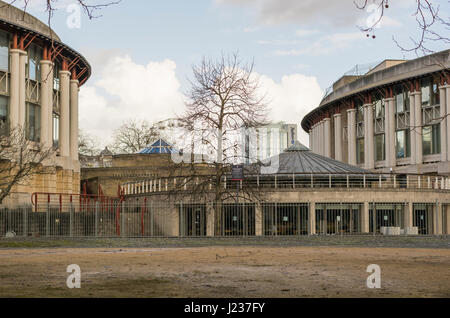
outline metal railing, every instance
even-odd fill
[[[0,237],[10,236],[37,237],[93,237],[97,238],[160,237],[214,237],[279,236],[326,235],[349,235],[368,234],[377,235],[384,234],[393,235],[408,234],[430,235],[437,234],[449,234],[450,203],[443,203],[371,202],[367,204],[360,202],[315,202],[315,211],[311,211],[312,203],[306,202],[281,203],[277,202],[259,202],[233,203],[152,201],[145,197],[140,199],[103,201],[98,198],[84,204],[83,208],[78,208],[69,200],[62,200],[62,205],[58,203],[50,203],[37,210],[31,206],[13,209],[0,209]],[[385,229],[393,229],[398,232],[389,234]]]
[[[442,190],[450,191],[450,178],[447,176],[433,176],[406,174],[319,174],[304,174],[264,175],[246,176],[245,181],[234,181],[226,177],[222,179],[223,187],[227,189],[235,189],[239,187],[266,189],[294,189],[327,188],[396,189]],[[182,177],[150,179],[126,183],[121,185],[126,195],[131,195],[148,194],[162,192],[187,191],[195,190],[199,184],[206,184],[210,181],[205,177],[200,176],[198,177]],[[208,186],[212,190],[212,183]]]

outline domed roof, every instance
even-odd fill
[[[295,173],[302,174],[318,174],[322,173],[327,174],[370,174],[370,171],[335,160],[315,153],[298,141],[295,144],[288,148],[281,154],[269,158],[260,163],[250,165],[249,170],[254,170],[256,167],[257,173],[272,174],[291,174]],[[266,168],[270,166],[270,170]]]
[[[178,151],[169,143],[162,139],[159,139],[151,145],[150,145],[143,149],[138,153],[142,154],[163,154],[178,153]]]

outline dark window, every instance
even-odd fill
[[[440,125],[438,124],[436,125],[435,125],[423,127],[422,133],[423,145],[423,154],[426,155],[438,154],[441,152],[440,145]]]
[[[375,135],[375,160],[377,161],[381,161],[385,160],[385,134],[377,134],[379,135]]]
[[[357,138],[356,147],[357,163],[359,164],[363,164],[365,160],[364,155],[364,138],[359,138],[358,140]]]
[[[8,108],[8,104],[9,98],[5,96],[0,96],[0,135],[8,135],[9,131]]]
[[[26,127],[27,127],[26,131],[28,140],[38,142],[40,141],[40,109],[39,105],[28,103],[27,104],[27,122]]]

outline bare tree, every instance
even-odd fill
[[[242,163],[242,144],[239,140],[242,129],[262,126],[268,124],[267,115],[268,111],[264,96],[259,95],[258,79],[253,73],[253,63],[248,64],[241,62],[237,53],[230,56],[222,56],[217,61],[210,58],[203,58],[201,64],[193,67],[193,78],[188,96],[189,100],[186,105],[187,109],[185,114],[178,118],[187,129],[188,133],[185,137],[185,146],[184,151],[191,152],[188,158],[189,162],[185,162],[180,166],[186,174],[186,183],[195,185],[193,192],[195,196],[202,196],[212,192],[215,202],[220,202],[235,196],[234,190],[226,189],[225,177],[229,175],[233,164]],[[198,158],[199,153],[206,153],[208,157]],[[247,194],[244,189],[242,196]]]
[[[419,34],[417,37],[410,37],[411,45],[408,47],[399,43],[395,36],[393,36],[393,40],[400,49],[405,52],[411,52],[427,54],[435,52],[429,47],[430,42],[441,42],[445,45],[450,44],[450,37],[448,36],[450,29],[450,16],[446,15],[440,10],[440,6],[431,0],[416,0],[416,8],[412,15],[415,17]],[[371,25],[359,28],[365,33],[366,31],[368,38],[372,32],[372,38],[376,37],[374,33],[376,27],[381,23],[386,11],[390,8],[389,4],[389,0],[366,0],[360,1],[356,0],[354,2],[357,8],[361,10],[367,9],[370,5],[374,4],[378,7],[379,15]]]
[[[131,119],[132,120],[125,121],[119,128],[114,131],[113,136],[113,141],[111,148],[114,152],[119,153],[135,153],[141,150],[152,142],[156,139],[161,137],[161,133],[158,128],[158,124],[151,124],[146,120],[138,121]]]
[[[118,4],[122,1],[120,0],[106,2],[102,1],[76,0],[76,3],[78,3],[90,20],[102,16],[96,14],[96,13],[108,6]],[[57,6],[62,1],[56,0],[45,0],[45,10],[48,15],[48,22],[49,28],[51,25],[51,20],[55,11],[57,10]],[[9,4],[18,6],[25,12],[27,11],[29,3],[35,0],[10,0]]]
[[[55,151],[53,148],[43,148],[42,144],[38,144],[27,139],[25,131],[20,128],[15,128],[10,131],[9,135],[5,136],[0,136],[0,204],[11,193],[15,186],[22,185],[26,185],[33,176],[40,174],[48,173],[48,168],[43,166],[44,162],[50,160]],[[44,166],[50,166],[47,162]]]
[[[93,156],[97,155],[100,151],[100,150],[97,146],[98,143],[96,139],[84,131],[83,130],[79,130],[78,139],[78,151],[80,155],[89,156]]]

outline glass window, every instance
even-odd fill
[[[54,82],[53,86],[54,90],[59,90],[60,85],[59,72],[61,69],[60,64],[57,62],[55,62],[53,68],[53,72]]]
[[[59,147],[59,127],[60,117],[58,114],[54,113],[53,114],[53,146],[55,147]]]
[[[399,113],[403,113],[405,110],[405,103],[404,94],[405,93],[401,92],[400,93],[396,95],[396,112]]]
[[[9,34],[4,32],[0,32],[0,70],[8,72],[9,70]]]
[[[436,124],[438,125],[427,126],[423,127],[422,133],[423,149],[423,155],[427,155],[438,154],[441,152],[440,145],[440,124]]]
[[[375,160],[377,161],[381,161],[385,160],[385,134],[377,134],[379,135],[375,135]]]
[[[396,157],[399,158],[405,158],[410,157],[410,134],[409,130],[398,130],[400,131],[396,131]]]
[[[359,164],[363,164],[365,160],[364,155],[364,138],[358,138],[356,142],[356,147],[357,163]]]
[[[4,96],[0,96],[0,135],[6,135],[9,133],[9,129],[8,110],[8,97]]]
[[[376,118],[383,117],[384,117],[384,102],[383,104],[382,100],[377,100],[375,103],[375,114]]]
[[[430,83],[427,81],[423,81],[425,82],[422,82],[421,92],[422,98],[422,106],[426,106],[430,105]]]
[[[39,142],[40,140],[40,109],[39,105],[31,104],[32,103],[27,103],[27,126],[26,124],[27,129],[26,131],[27,135],[27,139],[32,141]]]
[[[36,81],[40,80],[40,62],[42,58],[42,49],[39,47],[35,45],[31,45],[28,49],[28,59],[27,64],[28,74],[28,78],[32,80]]]

